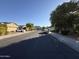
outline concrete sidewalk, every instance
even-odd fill
[[[68,37],[60,34],[54,33],[50,34],[55,38],[59,40],[59,41],[64,43],[70,47],[78,52],[79,52],[79,42],[77,41],[73,38]]]
[[[25,32],[20,32],[13,34],[6,35],[2,36],[0,36],[0,40],[8,38],[17,36],[27,33],[34,32],[32,31],[29,31]]]

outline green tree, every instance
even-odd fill
[[[45,29],[45,27],[42,27],[43,32]]]
[[[68,3],[63,3],[63,4],[58,6],[56,9],[57,10],[54,10],[51,14],[50,20],[53,27],[54,25],[55,28],[58,32],[64,30],[73,29],[74,25],[74,23],[75,19],[79,16],[77,15],[76,15],[72,12],[76,11],[77,7],[78,9],[77,3],[76,3],[66,2]],[[79,21],[79,20],[78,19],[78,21]]]
[[[26,29],[30,31],[34,28],[34,24],[30,23],[27,23],[26,25]]]

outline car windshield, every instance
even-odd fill
[[[0,0],[0,59],[79,59],[79,0]]]

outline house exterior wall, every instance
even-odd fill
[[[9,23],[11,24],[7,24],[7,32],[15,32],[17,30],[18,26],[14,23]]]

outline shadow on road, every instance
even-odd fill
[[[41,32],[38,34],[45,35],[49,33],[46,32]]]
[[[74,51],[68,47],[61,43],[57,41],[59,43],[57,44],[55,40],[54,42],[54,40],[50,38],[50,35],[47,35],[39,37],[26,40],[25,40],[21,42],[15,43],[6,47],[2,48],[0,48],[0,56],[2,55],[3,56],[8,55],[12,57],[7,58],[9,57],[0,57],[0,58],[1,59],[2,58],[7,59],[5,58],[10,59],[77,59],[78,58],[79,59],[79,54]]]

